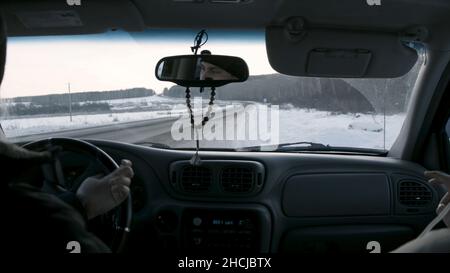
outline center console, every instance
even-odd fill
[[[182,243],[184,249],[193,250],[228,250],[248,252],[259,252],[261,248],[261,228],[263,220],[258,212],[249,210],[218,210],[196,209],[188,209],[183,213],[182,224]]]
[[[170,229],[164,229],[163,235],[165,239],[169,234],[178,250],[192,252],[210,252],[215,253],[220,252],[243,253],[264,253],[269,251],[271,232],[270,214],[268,210],[261,206],[249,204],[245,209],[241,206],[233,205],[228,208],[218,207],[212,207],[204,208],[200,207],[192,208],[171,208],[171,217],[168,217],[167,208],[164,214],[160,214],[164,219],[165,223],[173,223],[174,228]]]

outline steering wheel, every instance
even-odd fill
[[[113,171],[119,167],[117,164],[109,155],[99,148],[85,141],[71,138],[50,138],[36,141],[23,145],[24,148],[35,151],[50,151],[53,155],[53,162],[43,166],[43,170],[45,179],[42,190],[46,192],[57,194],[66,191],[76,192],[82,181],[89,176],[98,174],[99,167],[101,173],[105,175]],[[130,195],[123,203],[111,211],[88,222],[88,226],[90,230],[106,243],[114,253],[119,253],[123,251],[129,233],[132,216],[132,201]],[[61,161],[61,155],[65,153],[85,157],[89,157],[92,161],[90,173],[85,173],[76,181],[80,182],[68,185]],[[97,165],[96,171],[97,173],[93,173],[92,164]]]

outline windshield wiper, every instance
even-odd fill
[[[306,142],[302,141],[304,142],[296,142],[279,144],[277,149],[278,151],[289,150],[305,149],[312,150],[327,150],[331,148],[331,146],[320,143],[310,142]],[[302,145],[309,145],[307,146],[300,146]]]
[[[238,151],[279,151],[300,150],[318,150],[316,149],[322,150],[330,148],[330,147],[331,146],[320,143],[310,142],[301,141],[303,142],[295,142],[289,143],[262,145],[245,147],[235,149]],[[309,145],[307,146],[299,146],[301,145]]]
[[[137,142],[132,144],[146,146],[154,148],[165,149],[171,149],[171,147],[170,146],[165,144],[152,142],[148,141],[144,141],[142,142]]]
[[[276,145],[274,144],[253,146],[238,148],[202,148],[203,151],[225,151],[248,152],[325,152],[343,154],[375,155],[379,155],[381,156],[386,155],[388,151],[384,150],[376,149],[365,148],[345,147],[339,147],[327,145],[321,143],[309,142],[302,141],[300,142],[284,143]],[[136,145],[141,145],[150,147],[155,148],[164,149],[187,150],[191,150],[194,148],[173,148],[168,145],[160,143],[156,143],[147,141],[133,143]]]
[[[245,147],[236,149],[236,151],[245,152],[264,151],[287,152],[321,152],[344,153],[360,154],[381,155],[386,155],[387,151],[383,150],[366,148],[344,147],[339,147],[327,145],[321,143],[309,142],[302,141],[302,142],[283,143],[276,145],[265,145]]]

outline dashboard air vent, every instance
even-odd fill
[[[182,189],[186,192],[194,193],[198,193],[209,192],[212,181],[212,173],[211,169],[205,167],[195,166],[188,166],[183,169],[180,179]]]
[[[228,167],[222,170],[221,177],[221,183],[222,187],[225,192],[234,193],[247,193],[253,190],[255,179],[254,173],[252,169],[239,167]]]
[[[399,192],[398,194],[399,202],[403,205],[411,207],[423,207],[429,205],[432,201],[432,194],[430,190],[424,185],[418,182],[408,181],[403,181],[399,183]]]

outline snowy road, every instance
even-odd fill
[[[188,125],[188,120],[177,115],[173,115],[160,118],[156,118],[152,117],[149,119],[116,123],[105,125],[98,125],[85,128],[69,129],[59,130],[55,132],[50,132],[40,133],[22,136],[8,137],[12,142],[19,143],[25,143],[35,140],[53,137],[68,137],[84,139],[96,139],[109,140],[130,143],[140,143],[149,142],[165,144],[175,148],[184,147],[192,147],[195,143],[191,141],[177,141],[173,139],[171,130],[174,123],[179,119]],[[214,122],[213,118],[210,122]]]
[[[30,135],[10,138],[11,141],[21,143],[28,142],[34,140],[52,137],[69,137],[85,139],[100,139],[135,143],[149,141],[153,137],[166,134],[170,134],[170,129],[171,125],[176,118],[166,117],[167,118],[162,118],[140,121],[129,122],[95,127],[78,129],[66,130],[55,132]]]
[[[12,118],[1,120],[1,124],[8,138],[14,142],[25,143],[33,140],[51,137],[70,137],[86,139],[101,139],[132,143],[151,142],[165,144],[174,148],[194,148],[196,143],[192,140],[178,139],[174,136],[174,125],[181,120],[186,120],[186,116],[180,119],[181,116],[187,114],[185,107],[177,109],[155,111],[130,112],[102,114],[82,114],[74,116],[71,123],[68,116],[43,116]],[[401,128],[406,114],[397,114],[384,116],[380,114],[340,114],[317,110],[294,108],[279,109],[277,143],[286,143],[302,141],[318,142],[333,146],[363,148],[389,149],[395,140]],[[211,131],[205,130],[204,135],[205,139],[200,142],[201,148],[234,148],[252,146],[269,143],[251,138],[222,140],[218,138],[211,137]],[[216,129],[227,135],[226,130],[235,129],[245,123],[247,132],[254,132],[260,129],[254,127],[262,120],[266,121],[267,117],[247,118],[247,123],[237,119],[230,124],[226,124],[227,121],[217,123]],[[204,128],[213,124],[216,119],[211,119]],[[188,122],[187,130],[191,130]],[[241,111],[237,116],[243,116]],[[196,122],[202,119],[198,116]],[[225,116],[229,116],[227,110]]]

